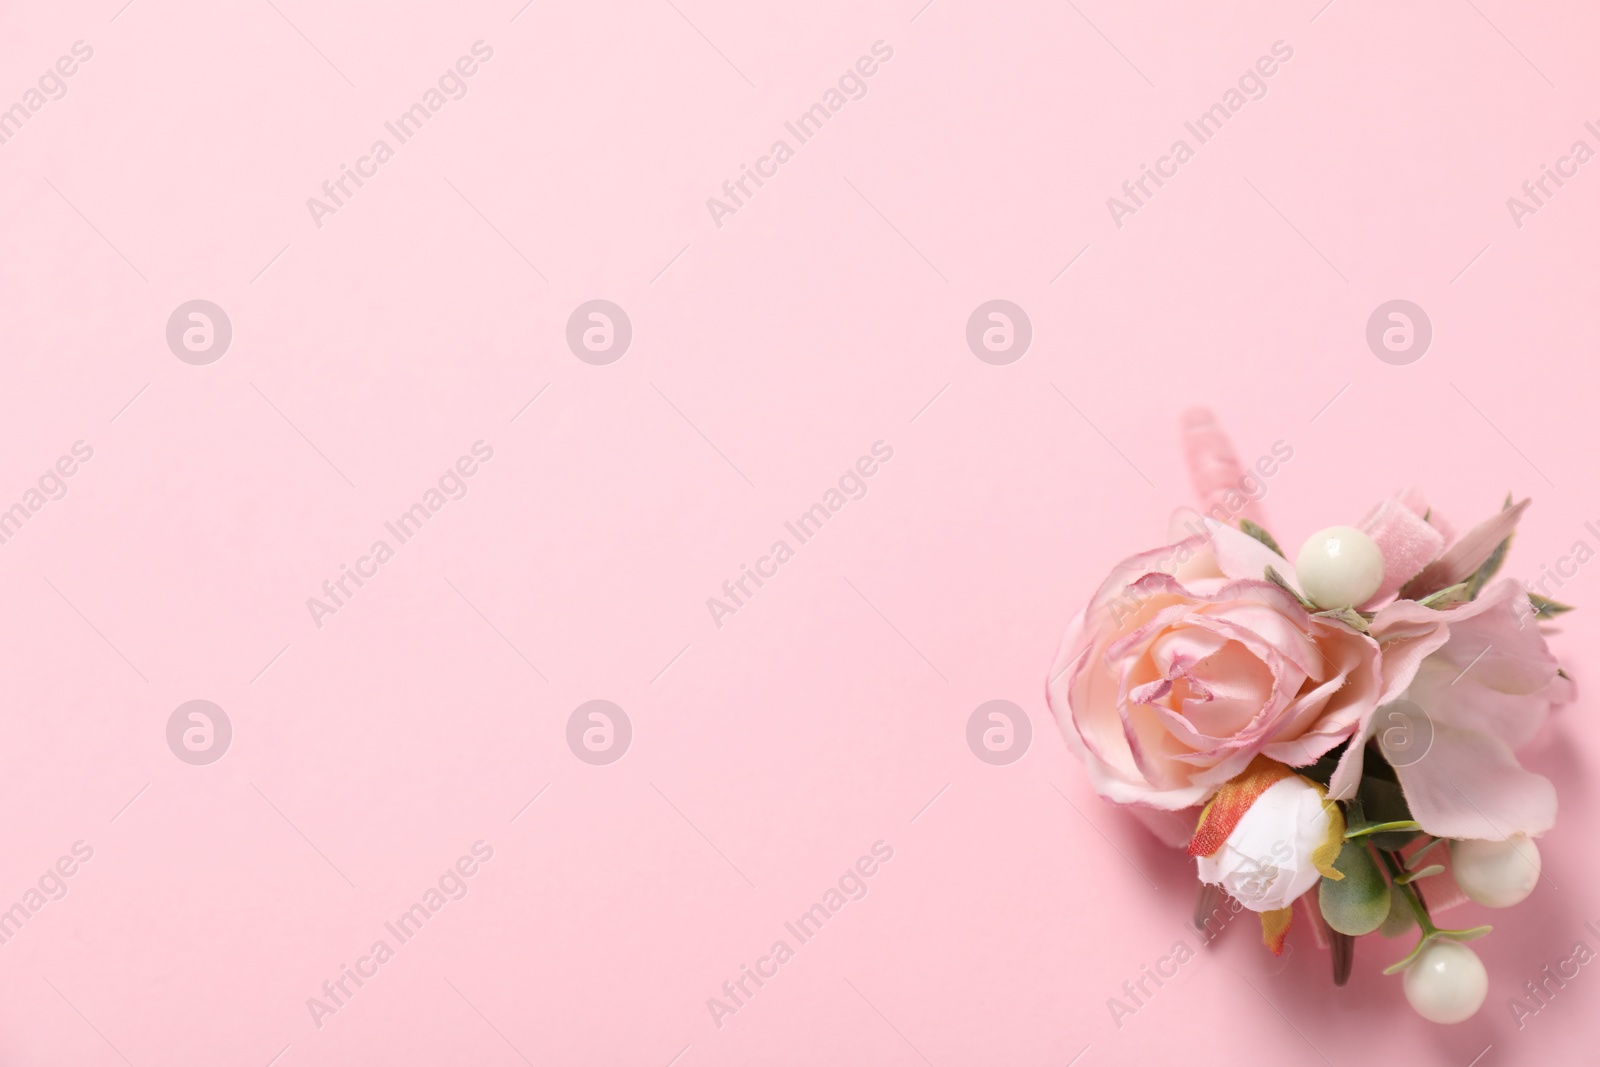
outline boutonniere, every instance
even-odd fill
[[[1310,532],[1291,557],[1257,508],[1269,480],[1293,453],[1283,443],[1246,468],[1208,411],[1185,416],[1185,450],[1201,506],[1177,512],[1165,543],[1120,561],[1071,624],[1049,677],[1048,700],[1060,726],[1100,796],[1183,833],[1165,835],[1195,858],[1204,914],[1225,894],[1260,916],[1265,945],[1278,954],[1298,911],[1331,950],[1336,984],[1348,980],[1357,939],[1373,933],[1417,940],[1385,973],[1401,973],[1406,998],[1425,1019],[1448,1024],[1473,1016],[1488,993],[1486,968],[1468,944],[1492,928],[1439,926],[1437,914],[1464,898],[1495,909],[1520,903],[1541,876],[1538,838],[1553,826],[1558,803],[1551,781],[1520,766],[1514,751],[1532,738],[1551,708],[1573,699],[1573,684],[1548,646],[1543,624],[1569,608],[1499,573],[1529,501],[1507,498],[1499,511],[1460,533],[1412,491],[1388,497],[1355,521]]]

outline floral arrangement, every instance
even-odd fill
[[[1515,502],[1459,535],[1413,491],[1383,500],[1355,526],[1331,526],[1308,536],[1291,562],[1255,507],[1276,462],[1270,456],[1246,471],[1209,411],[1196,410],[1184,416],[1185,451],[1202,507],[1177,511],[1166,544],[1121,561],[1071,624],[1050,674],[1048,703],[1100,796],[1137,814],[1158,836],[1194,857],[1201,888],[1197,922],[1227,895],[1260,916],[1264,943],[1279,954],[1297,908],[1331,954],[1336,985],[1349,979],[1356,938],[1376,932],[1395,938],[1417,930],[1416,947],[1384,973],[1403,973],[1404,993],[1421,1016],[1438,1023],[1457,1023],[1475,1014],[1487,994],[1487,970],[1467,943],[1492,929],[1437,926],[1436,915],[1466,899],[1494,908],[1515,905],[1530,895],[1541,874],[1537,838],[1553,826],[1558,803],[1551,781],[1520,766],[1513,752],[1533,738],[1551,708],[1573,699],[1572,683],[1548,648],[1541,624],[1568,608],[1497,575],[1528,501]]]

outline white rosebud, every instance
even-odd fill
[[[1319,607],[1325,609],[1351,608],[1363,603],[1372,597],[1382,585],[1385,569],[1383,555],[1372,539],[1360,530],[1346,526],[1335,526],[1314,533],[1301,547],[1295,561],[1296,574],[1305,595]]]
[[[1250,910],[1269,913],[1286,907],[1316,885],[1322,876],[1314,857],[1320,849],[1326,852],[1331,836],[1343,826],[1336,826],[1321,789],[1298,775],[1287,776],[1268,787],[1244,812],[1222,846],[1209,856],[1196,857],[1200,881],[1221,886],[1228,894]]]

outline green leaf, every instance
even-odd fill
[[[1390,912],[1390,898],[1388,886],[1368,847],[1362,841],[1346,841],[1334,863],[1335,868],[1344,876],[1340,881],[1324,877],[1319,884],[1319,904],[1322,915],[1330,927],[1340,933],[1358,937],[1378,929]]]
[[[1530,592],[1528,595],[1530,602],[1534,609],[1534,618],[1542,620],[1549,619],[1568,611],[1575,610],[1573,606],[1558,602],[1544,596]]]
[[[1333,619],[1342,622],[1361,633],[1368,633],[1370,621],[1367,617],[1352,608],[1343,608],[1313,612],[1316,617]]]
[[[1332,776],[1349,743],[1348,739],[1309,765],[1295,769],[1300,775],[1318,783],[1326,789],[1330,785]]]
[[[1443,865],[1434,864],[1398,877],[1395,881],[1399,885],[1410,884],[1420,879],[1433,876],[1444,872],[1445,868]]]
[[[1303,608],[1309,612],[1315,612],[1318,607],[1293,588],[1274,568],[1269,565],[1264,572],[1265,579],[1282,588],[1296,599]]]
[[[1412,951],[1399,961],[1385,968],[1383,972],[1384,975],[1391,975],[1401,972],[1411,965],[1419,956],[1431,939],[1425,936],[1419,941]]]
[[[1418,601],[1418,605],[1438,610],[1444,610],[1469,601],[1472,597],[1469,593],[1469,582],[1462,582],[1439,590]]]
[[[1399,853],[1415,841],[1420,831],[1405,830],[1373,834],[1369,839],[1375,847],[1388,852]]]
[[[1467,582],[1468,600],[1476,599],[1484,585],[1499,571],[1504,561],[1514,536],[1514,532],[1505,537],[1493,550]],[[1512,496],[1508,493],[1502,510],[1509,510],[1512,505]]]
[[[1240,518],[1239,525],[1241,530],[1267,547],[1280,556],[1284,556],[1282,549],[1269,532],[1259,525],[1248,519]]]
[[[1388,811],[1392,806],[1404,809],[1404,815],[1388,814],[1383,818],[1410,818],[1410,813],[1398,784],[1398,777],[1394,769],[1388,762],[1376,737],[1366,740],[1363,764],[1362,799],[1364,804],[1371,803]],[[1366,795],[1368,781],[1383,783],[1393,786],[1392,795]]]
[[[1392,975],[1405,969],[1415,961],[1427,945],[1437,939],[1442,939],[1460,942],[1472,941],[1485,936],[1493,930],[1492,926],[1485,925],[1466,929],[1437,929],[1426,932],[1407,956],[1384,970],[1384,975]]]
[[[1390,889],[1390,902],[1388,916],[1378,930],[1385,938],[1393,938],[1401,936],[1416,926],[1416,919],[1401,890],[1393,885]]]
[[[1394,776],[1393,768],[1383,759],[1375,743],[1370,743],[1363,776],[1359,786],[1358,797],[1362,802],[1365,819],[1356,821],[1357,826],[1385,823],[1402,823],[1403,827],[1373,834],[1370,839],[1373,845],[1385,851],[1398,851],[1416,839],[1418,831],[1409,827],[1414,820],[1402,790]]]
[[[1414,869],[1424,856],[1434,848],[1446,842],[1447,838],[1437,837],[1412,853],[1406,859],[1405,864],[1408,869]]]

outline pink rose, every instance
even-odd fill
[[[1384,686],[1376,643],[1337,619],[1311,615],[1290,593],[1262,577],[1269,564],[1282,572],[1289,564],[1259,542],[1236,529],[1194,516],[1187,522],[1192,536],[1121,562],[1070,627],[1050,676],[1046,697],[1068,741],[1086,765],[1098,794],[1114,802],[1173,811],[1202,803],[1260,754],[1289,766],[1307,766],[1351,736],[1363,736]]]

